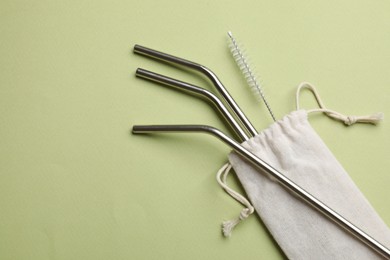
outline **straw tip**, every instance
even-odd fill
[[[132,135],[133,134],[137,134],[141,132],[138,131],[140,130],[139,127],[140,126],[134,125],[131,130]]]
[[[133,49],[133,53],[140,54],[142,54],[142,51],[146,48],[138,44],[134,44]]]

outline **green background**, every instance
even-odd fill
[[[253,216],[236,228],[228,240],[221,235],[220,224],[222,220],[236,217],[242,207],[221,190],[215,180],[215,173],[226,160],[229,149],[211,137],[194,135],[134,136],[129,132],[133,124],[209,124],[228,131],[211,107],[200,100],[134,77],[137,66],[148,69],[212,89],[208,81],[201,76],[132,54],[133,44],[140,44],[201,63],[215,71],[259,131],[272,123],[264,106],[255,101],[232,59],[227,46],[227,31],[231,31],[245,46],[252,63],[260,73],[268,99],[278,119],[295,109],[294,98],[296,87],[301,81],[308,81],[317,86],[326,106],[346,114],[367,114],[380,111],[390,116],[390,29],[390,2],[385,0],[371,1],[177,1],[43,1],[1,0],[0,5],[0,259],[284,259],[283,255],[257,216]],[[386,223],[390,225],[389,188],[390,123],[386,119],[377,126],[360,124],[350,127],[319,114],[310,117],[310,122]],[[306,91],[302,96],[302,106],[307,108],[317,107],[311,95]],[[232,186],[240,189],[236,179],[231,178]]]

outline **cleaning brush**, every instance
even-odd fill
[[[230,41],[229,47],[233,57],[241,71],[247,82],[252,91],[260,102],[261,99],[265,104],[273,120],[276,121],[275,117],[265,96],[261,85],[258,80],[254,72],[251,68],[247,58],[237,42],[229,30],[228,34]]]

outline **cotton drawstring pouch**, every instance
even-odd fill
[[[242,144],[247,149],[282,173],[294,182],[385,246],[390,248],[390,230],[379,216],[329,149],[308,122],[308,115],[317,112],[321,112],[332,118],[342,121],[348,126],[359,122],[377,124],[384,116],[380,113],[367,116],[346,116],[325,107],[315,87],[305,82],[298,87],[296,98],[297,110],[292,112],[252,138]],[[229,163],[225,164],[217,174],[217,179],[221,186],[234,198],[245,206],[237,219],[223,222],[223,232],[225,236],[229,236],[233,228],[252,213],[256,211],[277,243],[289,259],[381,259],[379,255],[358,240],[284,188],[264,172],[251,166],[233,151],[228,157]],[[312,91],[320,108],[311,110],[304,110],[299,108],[299,93],[305,88]],[[231,168],[235,171],[249,199],[232,190],[227,184],[227,177]]]

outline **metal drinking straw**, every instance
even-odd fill
[[[159,74],[146,70],[139,68],[136,71],[136,76],[142,78],[163,84],[188,93],[197,96],[201,97],[211,102],[223,116],[233,130],[239,137],[243,141],[247,140],[249,139],[247,135],[238,122],[234,118],[219,98],[209,91],[194,85],[181,81]]]
[[[242,124],[251,136],[255,136],[257,133],[257,131],[245,115],[226,89],[222,83],[215,74],[208,68],[200,64],[191,61],[158,51],[144,47],[139,45],[135,45],[133,49],[134,53],[143,55],[167,62],[186,67],[192,69],[201,73],[211,80],[211,81],[226,102]]]
[[[304,201],[349,232],[368,246],[387,259],[390,259],[390,250],[370,236],[319,200],[288,178],[271,166],[246,149],[238,143],[219,130],[210,126],[202,125],[135,125],[132,131],[135,134],[169,132],[194,132],[207,133],[217,138],[232,148],[247,161],[259,169],[264,171],[272,176],[284,187],[299,197]]]

